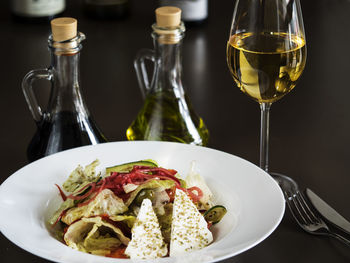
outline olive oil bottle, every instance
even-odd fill
[[[181,53],[181,46],[184,35],[185,29],[184,25],[181,21],[181,12],[180,8],[167,6],[156,9],[156,18],[157,22],[152,26],[153,30],[152,36],[154,40],[155,50],[150,50],[144,49],[140,51],[134,63],[140,87],[145,99],[144,104],[137,116],[128,129],[126,133],[128,140],[146,140],[171,141],[205,146],[208,143],[209,133],[203,121],[194,111],[190,102],[183,89],[181,77],[182,72]],[[154,63],[153,79],[149,82],[147,75],[145,64],[146,59],[153,61]]]

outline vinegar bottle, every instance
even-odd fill
[[[172,141],[198,145],[207,145],[208,141],[209,133],[203,121],[194,111],[190,102],[183,89],[182,82],[181,46],[184,35],[185,29],[184,25],[181,21],[181,12],[180,8],[167,6],[156,9],[156,18],[157,22],[153,26],[154,50],[141,50],[134,63],[140,87],[145,99],[144,104],[135,119],[127,130],[126,133],[128,140],[145,140]],[[145,59],[152,60],[154,64],[153,79],[149,82],[145,64]]]
[[[64,150],[84,145],[101,143],[107,141],[101,133],[92,119],[86,106],[80,90],[79,61],[80,51],[82,48],[81,42],[85,39],[85,35],[77,31],[77,21],[73,18],[58,18],[51,21],[52,34],[49,38],[48,42],[51,53],[51,66],[46,69],[31,70],[24,78],[22,84],[23,91],[30,110],[37,125],[37,130],[27,149],[27,157],[29,161],[33,161],[45,156]],[[51,91],[48,106],[46,111],[42,111],[36,100],[33,90],[32,83],[38,79],[45,79],[51,82]]]

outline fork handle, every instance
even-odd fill
[[[350,246],[350,240],[339,234],[333,232],[329,233],[331,234],[331,237],[333,237],[342,242],[348,246]]]

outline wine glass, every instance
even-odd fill
[[[269,129],[269,115],[271,104],[281,98],[292,90],[295,86],[303,71],[306,61],[306,43],[301,8],[299,0],[237,0],[234,11],[230,35],[227,45],[227,63],[233,78],[240,90],[260,104],[261,114],[260,155],[260,167],[268,173],[268,151]]]

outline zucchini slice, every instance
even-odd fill
[[[150,159],[146,159],[148,160],[143,160],[132,162],[127,163],[114,166],[106,168],[106,175],[110,175],[111,172],[130,172],[133,168],[135,166],[145,166],[154,167],[158,167],[158,164],[154,161]]]
[[[217,223],[223,218],[227,211],[225,207],[221,205],[216,205],[207,210],[204,214],[204,218],[205,218],[207,222],[212,222],[212,224],[216,224]]]

